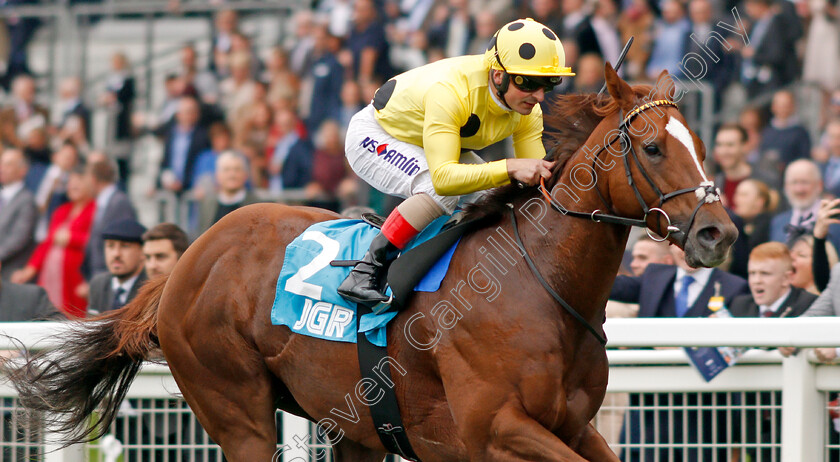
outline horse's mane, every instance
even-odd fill
[[[549,105],[549,109],[544,117],[544,130],[543,141],[547,151],[546,160],[556,161],[551,178],[546,184],[554,184],[562,173],[566,164],[573,154],[579,150],[600,122],[605,118],[618,111],[618,105],[612,97],[593,94],[572,94],[558,96]],[[493,189],[465,208],[464,220],[478,219],[492,221],[498,221],[508,208],[506,204],[515,202],[524,197],[534,195],[534,188],[520,188],[514,183]],[[638,99],[649,95],[650,86],[636,86],[632,88]]]

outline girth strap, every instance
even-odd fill
[[[385,359],[387,355],[387,349],[373,344],[368,340],[365,334],[359,331],[361,317],[372,312],[370,307],[359,303],[356,315],[357,339],[357,349],[362,381],[367,384],[375,383],[374,387],[384,391],[382,397],[369,406],[374,426],[381,441],[388,452],[396,454],[407,460],[421,462],[414,452],[411,446],[402,422],[389,364]]]

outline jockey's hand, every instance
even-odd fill
[[[538,159],[515,158],[506,160],[507,170],[509,177],[513,180],[517,180],[530,186],[539,184],[540,178],[548,179],[551,175],[551,169],[554,165],[554,162]]]

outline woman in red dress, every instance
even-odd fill
[[[77,289],[84,281],[80,269],[93,220],[96,205],[92,187],[85,179],[83,169],[73,170],[68,179],[67,194],[70,201],[56,209],[50,221],[48,236],[36,249],[26,267],[14,273],[11,278],[12,282],[22,283],[29,281],[37,274],[37,283],[45,288],[52,303],[69,318],[77,318],[86,316],[87,300],[77,295]]]

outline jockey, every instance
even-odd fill
[[[363,179],[382,192],[407,198],[388,217],[366,254],[338,288],[338,294],[355,302],[371,305],[389,299],[381,291],[383,269],[407,243],[436,218],[453,212],[461,195],[504,185],[516,180],[532,186],[549,176],[553,163],[543,160],[546,154],[542,141],[543,121],[539,102],[566,76],[574,75],[566,65],[563,44],[549,28],[529,18],[510,22],[497,31],[484,55],[461,56],[428,64],[396,76],[378,89],[371,103],[352,118],[347,131],[345,150],[350,166]],[[483,148],[512,135],[516,158],[484,163],[471,150]]]

